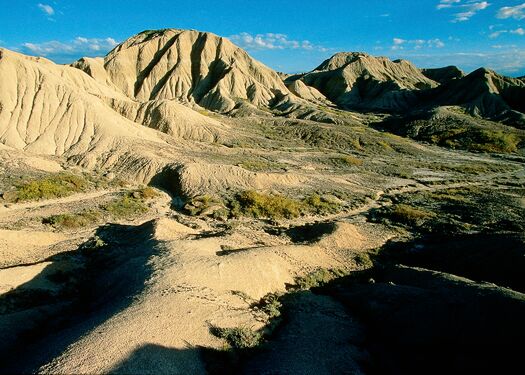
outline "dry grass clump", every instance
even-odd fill
[[[432,135],[430,140],[439,145],[454,148],[466,149],[470,151],[497,153],[512,153],[517,151],[519,145],[523,140],[518,134],[499,130],[492,130],[486,129],[478,130],[474,130],[462,128],[454,128],[441,133]]]
[[[296,289],[303,290],[307,290],[312,288],[321,286],[337,278],[343,277],[349,274],[343,270],[333,269],[320,268],[302,277],[297,277],[295,280],[295,285]]]
[[[389,215],[391,219],[405,224],[414,225],[420,225],[429,219],[435,217],[435,214],[429,211],[420,208],[416,208],[405,204],[396,204],[391,210]]]
[[[42,223],[53,226],[58,229],[67,230],[82,228],[99,223],[104,219],[128,219],[136,217],[147,212],[148,208],[145,202],[159,195],[153,188],[147,187],[143,187],[133,191],[129,191],[108,203],[101,205],[91,209],[85,209],[79,212],[54,215],[42,219]]]
[[[265,218],[278,219],[285,218],[289,219],[299,217],[303,211],[303,205],[300,201],[280,195],[269,195],[260,193],[253,191],[246,191],[237,195],[236,199],[232,203],[232,214],[235,216],[251,216],[257,218]]]
[[[256,218],[283,219],[293,219],[303,215],[314,214],[321,215],[325,215],[338,212],[342,208],[340,204],[334,200],[315,193],[308,196],[302,200],[290,198],[279,194],[265,194],[250,190],[239,193],[230,203],[230,213],[232,217],[249,216]]]
[[[257,346],[261,343],[262,339],[262,334],[259,332],[247,327],[222,328],[216,327],[211,327],[210,331],[214,335],[219,338],[223,339],[233,348],[237,349],[241,349],[252,348]]]
[[[58,198],[68,196],[77,193],[82,192],[87,190],[89,186],[89,182],[85,177],[69,174],[58,174],[42,178],[29,180],[16,186],[15,194],[12,195],[11,201],[20,202],[36,200]]]
[[[360,159],[350,155],[344,155],[342,156],[334,157],[330,159],[331,163],[335,165],[336,166],[348,167],[348,166],[352,167],[353,166],[362,166],[364,161]]]
[[[341,205],[333,200],[326,197],[321,196],[318,194],[314,193],[303,200],[303,205],[305,209],[308,213],[312,213],[322,215],[337,213],[341,210]]]
[[[45,218],[41,221],[45,224],[51,225],[57,228],[68,229],[75,229],[85,227],[96,223],[101,220],[102,216],[101,211],[90,210],[86,210],[78,213],[70,213],[55,215]]]
[[[147,212],[148,208],[144,202],[159,195],[155,190],[149,187],[145,187],[134,191],[125,193],[124,195],[107,204],[102,207],[111,217],[119,219],[125,219],[138,216]]]

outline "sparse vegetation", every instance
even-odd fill
[[[62,229],[75,229],[85,227],[99,222],[102,217],[101,211],[90,210],[86,210],[78,213],[70,213],[55,215],[45,218],[41,221],[45,224],[51,225],[54,227]]]
[[[427,220],[434,217],[435,214],[426,210],[419,208],[413,207],[409,205],[403,204],[395,204],[391,209],[389,214],[390,218],[395,221],[400,222],[406,224],[419,226]]]
[[[216,327],[211,327],[210,331],[214,335],[219,338],[224,339],[232,348],[239,349],[253,348],[260,344],[262,340],[262,334],[259,332],[247,327],[222,328]]]
[[[144,187],[133,191],[130,191],[108,203],[98,206],[97,208],[87,209],[77,212],[53,215],[42,219],[42,223],[53,226],[58,229],[76,229],[90,226],[98,223],[105,218],[122,219],[132,218],[141,214],[145,213],[148,209],[144,202],[159,195],[153,188],[148,187]]]
[[[11,196],[11,200],[18,202],[46,199],[59,198],[85,191],[89,188],[89,182],[85,177],[69,174],[58,174],[31,180],[17,185],[15,193]]]
[[[341,211],[341,205],[333,199],[329,199],[328,197],[324,196],[314,193],[303,200],[303,203],[307,211],[313,213],[321,215],[332,214]]]
[[[303,205],[300,201],[279,195],[269,195],[260,193],[253,191],[245,191],[237,195],[235,200],[231,204],[231,211],[233,216],[251,216],[257,218],[265,218],[278,219],[285,218],[289,219],[299,217],[303,210]]]
[[[347,275],[348,273],[342,270],[332,269],[320,268],[302,277],[297,277],[295,280],[295,289],[305,290],[321,286],[337,278],[342,277]]]
[[[332,198],[314,193],[301,200],[291,198],[276,194],[265,194],[254,191],[245,191],[238,194],[230,203],[231,215],[235,217],[244,216],[250,216],[256,218],[283,219],[291,219],[308,214],[326,215],[340,211],[342,207],[335,197]]]
[[[264,312],[268,318],[268,319],[272,319],[280,316],[281,314],[282,303],[280,301],[280,295],[273,293],[271,293],[266,295],[259,301],[257,303],[252,305],[252,308],[258,309],[260,311]]]
[[[193,216],[212,216],[216,218],[223,216],[229,216],[227,211],[222,200],[216,197],[208,195],[200,195],[192,198],[185,204],[183,208],[186,214]]]
[[[466,149],[470,151],[502,153],[511,153],[516,152],[519,144],[522,140],[517,134],[510,132],[506,132],[499,130],[483,129],[453,128],[431,136],[430,139],[433,143],[451,148]]]
[[[271,161],[263,159],[248,159],[239,164],[239,166],[245,169],[256,172],[275,170],[279,170],[285,168],[285,165]]]
[[[123,196],[103,206],[103,209],[110,215],[115,218],[120,219],[130,218],[147,212],[147,208],[142,199],[134,197],[132,193],[128,193]]]
[[[341,166],[343,167],[348,166],[352,167],[353,166],[359,166],[363,165],[363,160],[360,159],[350,155],[345,155],[343,156],[335,157],[330,159],[331,163],[337,166]]]

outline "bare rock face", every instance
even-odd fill
[[[327,105],[327,104],[331,104],[329,100],[321,93],[317,89],[313,87],[308,86],[300,80],[295,80],[287,85],[288,89],[295,95],[301,98],[309,101],[315,103]]]
[[[145,141],[163,142],[161,135],[142,127],[137,127],[130,121],[120,116],[107,106],[101,98],[125,99],[124,96],[99,83],[80,71],[70,67],[57,65],[45,59],[29,57],[2,49],[0,53],[0,80],[2,87],[0,94],[0,142],[15,149],[22,149],[32,153],[70,156],[83,154],[89,151],[96,155],[98,150],[110,149],[122,139],[137,137]]]
[[[403,60],[392,61],[384,57],[375,57],[362,53],[354,52],[350,53],[339,53],[324,62],[312,72],[306,74],[299,78],[304,83],[315,88],[333,102],[345,109],[362,109],[396,111],[404,110],[410,107],[416,100],[415,91],[432,88],[438,86],[436,82],[426,77],[410,62]]]
[[[187,30],[166,29],[157,31],[145,31],[125,41],[108,54],[103,61],[83,60],[74,64],[100,82],[109,83],[119,88],[122,93],[131,99],[143,102],[154,100],[176,100],[183,103],[197,104],[205,108],[220,112],[230,112],[239,102],[246,101],[256,106],[267,107],[271,106],[277,96],[289,95],[288,90],[277,73],[253,59],[243,50],[226,39],[210,33]]]

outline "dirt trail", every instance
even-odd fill
[[[87,193],[79,193],[68,196],[67,197],[50,199],[28,202],[11,204],[0,206],[0,218],[13,215],[22,210],[28,210],[56,205],[93,200],[102,196],[123,191],[123,189],[107,189],[105,190],[99,190]]]

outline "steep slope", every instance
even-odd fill
[[[28,57],[3,49],[0,52],[0,80],[2,87],[0,94],[0,142],[8,146],[34,153],[69,157],[78,156],[88,159],[94,159],[99,155],[114,148],[120,143],[133,139],[149,142],[165,143],[160,134],[138,126],[122,117],[105,105],[101,98],[125,99],[123,96],[102,85],[76,69],[57,65],[45,59]]]
[[[459,79],[465,76],[464,72],[455,66],[449,66],[441,68],[437,68],[421,69],[422,73],[428,78],[441,84],[447,83],[455,79]]]
[[[170,144],[174,142],[173,138],[133,122],[122,116],[107,105],[107,101],[124,101],[128,99],[124,96],[99,83],[81,71],[72,67],[57,65],[45,59],[26,56],[3,49],[0,52],[0,80],[2,87],[0,94],[0,143],[14,149],[22,150],[27,153],[60,156],[73,163],[89,169],[99,168],[112,170],[137,181],[148,181],[167,164],[173,161],[174,151]]]
[[[125,41],[108,54],[103,61],[90,59],[77,62],[75,66],[82,69],[100,82],[109,83],[117,87],[128,97],[142,102],[161,99],[174,100],[192,105],[197,104],[205,108],[221,112],[229,112],[242,102],[248,102],[255,106],[270,107],[277,99],[290,94],[277,73],[253,59],[243,50],[226,39],[210,33],[191,30],[166,29],[155,31],[145,31]]]
[[[523,99],[525,96],[525,82],[518,79],[502,76],[489,69],[481,68],[460,79],[453,80],[442,86],[428,93],[426,101],[432,105],[458,105],[463,107],[472,115],[493,120],[502,122],[519,127],[525,127],[525,102]]]
[[[297,78],[306,84],[315,88],[333,102],[345,109],[357,109],[399,111],[409,108],[417,99],[415,92],[424,89],[436,87],[437,83],[423,75],[420,70],[406,60],[391,61],[384,57],[375,57],[362,53],[353,53],[339,53],[324,62],[313,71]]]

